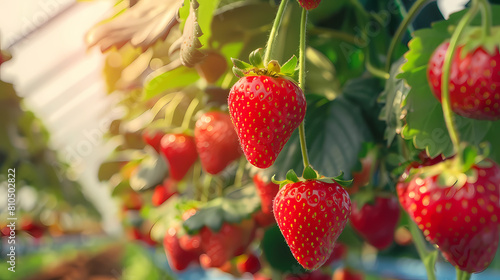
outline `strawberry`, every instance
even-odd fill
[[[143,132],[142,137],[145,143],[147,144],[156,150],[156,152],[160,153],[160,146],[162,137],[165,135],[163,132],[159,131],[147,131],[147,130]]]
[[[218,111],[212,111],[204,114],[197,120],[195,128],[195,138],[196,146],[201,162],[202,168],[207,172],[214,175],[218,174],[228,166],[232,162],[241,156],[241,151],[236,133],[233,127],[230,116],[228,114]]]
[[[171,268],[175,270],[180,271],[184,270],[193,262],[197,262],[199,255],[196,250],[191,251],[189,250],[185,250],[181,247],[179,243],[179,239],[177,235],[177,230],[174,226],[168,229],[163,241],[164,249],[167,256],[168,262]]]
[[[237,268],[238,270],[241,274],[246,273],[256,274],[261,268],[261,264],[259,258],[254,254],[250,254],[245,256],[242,260],[237,263]]]
[[[358,207],[356,201],[354,201],[350,219],[351,224],[354,230],[358,233],[370,244],[380,250],[386,249],[392,242],[394,237],[394,232],[399,219],[400,210],[398,201],[396,197],[376,197],[373,204],[367,203],[360,207]]]
[[[183,178],[197,159],[198,155],[197,154],[195,141],[193,137],[185,134],[167,134],[161,138],[160,149],[166,160],[169,165],[170,177],[175,180],[178,181],[182,180]]]
[[[491,262],[496,252],[499,240],[500,216],[499,194],[500,190],[500,167],[491,160],[486,160],[473,164],[467,172],[455,169],[455,159],[450,159],[438,164],[418,170],[409,180],[404,190],[400,190],[399,194],[405,202],[403,206],[411,218],[422,231],[427,240],[438,246],[445,258],[453,265],[466,272],[473,273],[483,271]]]
[[[357,272],[350,268],[345,267],[341,267],[336,269],[332,278],[332,280],[362,280],[365,278],[364,275],[358,272]]]
[[[24,219],[23,220],[21,224],[21,230],[24,231],[30,235],[37,239],[41,238],[47,230],[47,226],[40,222],[35,221],[29,217]]]
[[[466,52],[464,46],[459,46],[452,60],[449,89],[451,108],[457,114],[465,117],[482,120],[496,120],[500,119],[500,54],[497,46],[491,52],[480,46]],[[450,43],[446,42],[440,45],[435,51],[430,60],[427,73],[429,83],[433,93],[439,101],[441,99],[441,84],[442,71],[445,55]]]
[[[267,69],[257,69],[240,61],[233,60],[234,65],[233,70],[237,75],[242,76],[231,88],[228,99],[229,112],[243,151],[248,161],[253,165],[259,168],[266,168],[272,165],[295,129],[299,126],[305,117],[306,105],[304,94],[294,81],[281,72],[279,64],[275,61],[270,62]],[[291,65],[287,63],[282,67],[285,69],[292,68],[285,65]],[[239,69],[238,65],[246,69]],[[262,64],[256,63],[259,67]],[[250,61],[255,60],[251,57]]]
[[[321,1],[322,0],[298,0],[298,2],[303,8],[307,10],[311,10],[317,8],[319,5]]]
[[[140,194],[132,190],[131,190],[127,192],[122,196],[123,205],[123,209],[127,211],[128,210],[139,210],[142,208],[143,204],[143,200]]]
[[[285,184],[277,194],[273,204],[273,210],[278,225],[293,255],[299,263],[305,268],[310,270],[314,270],[322,266],[328,259],[332,253],[335,242],[346,225],[351,209],[351,202],[348,193],[336,182],[329,183],[316,180],[308,180],[304,181]]]
[[[279,186],[271,181],[266,183],[264,179],[258,174],[253,177],[253,181],[257,189],[257,192],[261,199],[261,210],[256,213],[254,217],[258,225],[262,227],[266,227],[270,225],[275,223],[274,215],[272,212],[273,200],[279,190]]]
[[[158,206],[162,204],[175,194],[177,193],[177,188],[176,184],[177,184],[173,179],[169,178],[168,178],[163,181],[163,184],[157,185],[154,190],[152,197],[152,202],[153,206]]]
[[[200,231],[201,241],[201,246],[203,253],[200,257],[200,263],[204,268],[213,267],[220,267],[233,257],[243,254],[246,250],[248,246],[255,236],[254,223],[252,219],[242,220],[239,224],[232,224],[224,222],[219,230],[215,231],[205,225]]]

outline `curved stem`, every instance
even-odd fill
[[[467,272],[460,270],[457,266],[456,269],[456,279],[459,280],[469,280],[471,278],[471,274]]]
[[[379,78],[387,80],[390,78],[390,74],[387,72],[383,70],[379,69],[372,65],[369,52],[371,51],[368,49],[366,49],[365,56],[365,64],[366,70],[374,76]]]
[[[274,21],[268,40],[263,61],[265,66],[269,63],[271,55],[272,50],[274,45],[274,41],[277,36],[276,37],[283,15],[283,13],[288,2],[288,0],[282,0],[281,2]]]
[[[242,185],[242,181],[245,169],[245,166],[247,161],[245,157],[241,157],[238,163],[238,167],[235,176],[234,186],[237,188],[241,187]]]
[[[194,113],[196,108],[200,102],[199,98],[195,97],[191,102],[186,111],[184,116],[182,126],[181,126],[183,130],[185,130],[189,129],[189,126]]]
[[[403,20],[396,31],[390,43],[389,49],[386,57],[386,61],[385,72],[389,72],[392,61],[392,57],[397,45],[401,40],[407,29],[409,25],[421,9],[429,0],[418,0],[412,6],[408,12],[407,16]]]
[[[488,1],[486,0],[477,0],[473,2],[479,2],[478,5],[480,5],[481,9],[482,21],[482,26],[484,30],[484,35],[489,36],[491,36],[492,16],[491,7]]]
[[[177,93],[174,97],[168,104],[165,109],[165,115],[164,119],[167,126],[171,126],[174,116],[175,110],[180,103],[184,97],[181,93]]]
[[[449,84],[452,60],[455,55],[459,40],[465,29],[469,24],[472,19],[477,13],[479,8],[478,5],[479,1],[474,1],[469,11],[463,16],[452,35],[447,52],[445,56],[441,81],[441,100],[444,118],[448,131],[456,153],[457,153],[457,159],[461,162],[462,155],[461,154],[460,140],[458,134],[458,130],[454,122],[454,116],[451,108],[451,104],[449,95]]]
[[[299,57],[299,85],[303,92],[305,92],[305,69],[306,53],[305,55],[306,47],[306,36],[307,16],[308,12],[306,9],[302,9],[300,31]],[[300,144],[304,166],[304,168],[310,165],[308,156],[307,149],[305,134],[305,121],[303,120],[299,127],[299,132]]]
[[[437,257],[437,251],[433,251],[432,253],[426,248],[425,241],[420,230],[418,228],[416,224],[411,220],[409,222],[409,228],[412,235],[414,244],[421,259],[426,269],[428,280],[436,280],[435,271],[435,264]]]
[[[328,28],[318,27],[313,27],[309,29],[310,34],[316,35],[320,37],[324,37],[328,38],[341,40],[348,43],[355,45],[358,47],[361,47],[366,45],[366,43],[363,39],[357,38],[354,35],[344,32]]]

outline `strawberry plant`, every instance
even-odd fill
[[[499,118],[498,18],[493,17],[500,9],[484,0],[473,0],[468,7],[445,20],[434,2],[424,1],[371,1],[241,1],[169,0],[164,3],[142,0],[135,4],[118,6],[115,16],[91,29],[87,37],[89,46],[99,46],[107,57],[104,73],[109,92],[122,94],[121,106],[125,113],[113,122],[108,135],[117,148],[100,167],[99,179],[108,182],[115,197],[122,201],[124,226],[132,229],[149,227],[152,240],[163,244],[168,263],[178,276],[196,266],[208,271],[214,268],[237,277],[250,273],[265,279],[351,279],[401,277],[382,270],[376,271],[365,260],[389,259],[396,262],[399,257],[421,258],[429,279],[437,279],[436,261],[455,269],[459,279],[468,279],[472,273],[495,271],[499,266],[495,257],[498,245],[498,201],[500,149]],[[407,233],[403,241],[394,242],[394,233],[401,230]],[[112,63],[117,56],[122,64]]]

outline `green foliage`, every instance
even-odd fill
[[[435,48],[451,36],[450,30],[457,24],[464,12],[463,11],[450,16],[449,20],[435,23],[430,29],[417,30],[414,37],[409,44],[410,50],[405,56],[407,61],[402,67],[403,73],[398,76],[405,79],[411,89],[404,103],[404,110],[407,111],[406,124],[403,128],[402,135],[405,139],[412,139],[416,148],[426,150],[431,158],[441,154],[449,156],[454,153],[444,120],[441,104],[432,94],[426,76],[428,62]],[[478,147],[482,142],[498,143],[500,136],[500,122],[480,121],[454,115],[455,120],[461,140]],[[500,150],[498,146],[492,145],[490,157],[500,163]],[[494,14],[500,12],[500,6],[492,6]],[[500,24],[500,18],[493,18],[494,24]],[[480,23],[480,19],[476,18],[472,23],[476,25]]]
[[[238,223],[245,219],[251,218],[249,217],[260,208],[260,198],[256,193],[256,189],[251,185],[249,186],[245,186],[223,197],[215,198],[204,205],[192,216],[183,223],[184,228],[190,233],[198,232],[202,227],[206,226],[214,231],[218,231],[224,222],[233,223]]]

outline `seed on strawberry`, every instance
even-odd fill
[[[351,201],[348,194],[343,187],[336,182],[328,183],[316,180],[308,180],[302,182],[292,183],[288,183],[281,188],[276,197],[273,204],[273,210],[278,225],[293,255],[299,263],[305,268],[310,270],[314,270],[322,266],[329,258],[333,250],[335,242],[346,225],[351,211]]]
[[[481,46],[472,51],[462,54],[463,46],[459,46],[452,61],[450,76],[449,95],[452,110],[459,115],[470,118],[482,120],[496,120],[500,119],[500,55],[498,47],[491,53],[487,51]],[[427,75],[432,91],[437,99],[441,101],[442,71],[444,63],[444,59],[449,46],[449,42],[445,42],[436,49],[430,60]]]
[[[358,208],[355,200],[353,203],[350,220],[353,229],[357,232],[370,244],[380,250],[386,249],[392,243],[395,229],[399,219],[400,210],[398,201],[396,197],[376,197],[373,204],[367,203]]]
[[[241,156],[241,151],[236,133],[233,127],[230,116],[226,113],[216,111],[212,111],[204,114],[197,120],[194,134],[195,136],[196,147],[201,161],[202,168],[207,172],[214,175],[219,173],[227,167],[232,162]]]
[[[169,165],[170,177],[177,181],[181,181],[194,163],[198,157],[196,149],[196,145],[193,137],[188,135],[182,134],[167,134],[162,137],[160,147],[161,151]]]
[[[457,175],[457,171],[449,170],[452,160],[447,160],[432,167],[430,174],[423,169],[414,175],[403,189],[398,192],[405,202],[404,208],[422,231],[427,240],[438,246],[444,257],[453,265],[464,271],[471,273],[481,272],[488,267],[495,255],[500,237],[500,206],[499,202],[500,188],[500,167],[490,159],[473,165],[469,171]],[[453,183],[443,185],[443,180],[452,176],[458,179]],[[439,176],[445,174],[444,178]]]
[[[298,2],[303,8],[307,10],[311,10],[317,8],[319,5],[321,1],[322,0],[298,0]]]
[[[228,99],[229,110],[231,118],[239,138],[242,149],[248,161],[255,166],[261,168],[266,168],[272,165],[295,129],[300,125],[304,118],[306,110],[306,102],[302,90],[293,82],[287,78],[261,75],[255,76],[243,76],[231,89]]]

